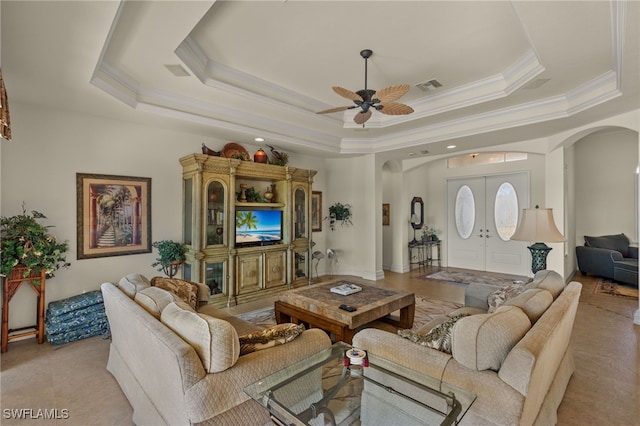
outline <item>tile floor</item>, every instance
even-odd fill
[[[54,346],[49,344],[37,345],[33,339],[9,343],[9,351],[0,358],[1,366],[0,421],[1,425],[45,425],[49,424],[78,425],[131,425],[132,410],[114,379],[105,369],[109,342],[98,336],[64,345]],[[558,412],[558,425],[614,425],[627,426],[640,425],[640,326],[633,324],[633,316],[638,307],[637,301],[592,294],[595,279],[578,275],[574,279],[584,284],[572,337],[576,364],[576,369]],[[464,287],[416,278],[425,271],[415,270],[404,274],[385,272],[385,279],[376,284],[414,292],[418,295],[460,303],[464,301]],[[19,420],[7,418],[11,409],[31,409],[34,417],[39,409],[58,410],[52,414],[69,419],[53,421],[39,419]],[[249,311],[265,305],[272,300],[264,300],[228,309],[233,313]]]

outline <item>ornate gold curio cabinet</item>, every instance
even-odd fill
[[[198,154],[192,154],[179,159],[183,169],[183,240],[189,248],[182,278],[207,284],[212,294],[210,302],[218,306],[232,305],[257,299],[292,287],[310,283],[310,195],[315,171]],[[280,235],[269,241],[257,241],[253,244],[242,244],[236,240],[236,227],[241,219],[247,225],[246,216],[247,212],[256,216],[265,211],[275,213],[269,216],[280,218]],[[256,227],[255,218],[244,228],[247,234]],[[246,198],[248,194],[258,199]]]

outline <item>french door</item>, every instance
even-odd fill
[[[530,267],[526,242],[510,241],[510,237],[515,232],[522,209],[529,207],[529,173],[513,173],[496,175],[447,180],[448,232],[447,251],[448,266],[469,269],[524,275],[528,274]]]

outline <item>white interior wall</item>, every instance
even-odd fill
[[[576,167],[575,172],[576,223],[575,245],[584,245],[584,235],[626,234],[631,240],[636,242],[635,193],[635,173],[638,166],[638,134],[634,131],[618,128],[594,133],[583,138],[575,143],[575,155]]]
[[[182,217],[182,171],[178,159],[185,155],[201,151],[203,141],[212,149],[221,149],[228,141],[143,126],[86,115],[74,114],[12,102],[13,142],[0,142],[1,158],[2,217],[22,213],[22,202],[28,211],[37,210],[46,215],[45,225],[54,225],[52,232],[59,240],[68,240],[70,248],[66,257],[71,263],[70,269],[58,271],[55,277],[47,282],[46,303],[96,289],[105,281],[116,281],[128,273],[137,272],[150,277],[162,274],[151,267],[157,253],[76,260],[76,173],[89,173],[147,177],[152,178],[152,241],[171,239],[181,241]],[[28,286],[23,284],[12,300],[10,306],[10,328],[32,325],[36,309],[36,298]],[[290,153],[290,165],[318,170],[313,189],[325,191],[324,163],[316,159]],[[322,233],[314,233],[313,238],[323,247],[326,222]],[[243,143],[252,154],[258,147]]]
[[[425,205],[425,224],[435,228],[438,236],[443,240],[442,247],[443,265],[447,266],[446,251],[447,226],[446,217],[446,183],[447,179],[469,176],[482,176],[513,172],[530,171],[531,193],[531,206],[538,204],[542,207],[544,206],[545,156],[538,154],[528,154],[528,159],[524,161],[485,165],[479,165],[448,169],[446,159],[439,159],[414,168],[405,172],[405,180],[410,188],[413,188],[416,193],[421,192]],[[411,227],[407,224],[408,229]]]

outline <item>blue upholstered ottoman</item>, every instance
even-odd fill
[[[58,301],[50,302],[46,313],[45,330],[45,334],[48,340],[51,344],[59,344],[66,343],[102,334],[108,337],[109,331],[109,326],[104,307],[103,299],[101,291],[96,290]]]

